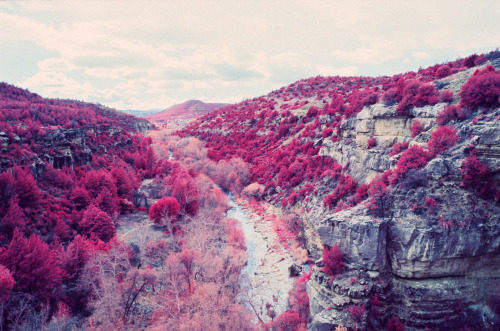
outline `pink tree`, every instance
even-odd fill
[[[171,232],[172,228],[175,223],[181,207],[178,201],[173,197],[163,197],[151,206],[149,213],[150,220],[151,220],[156,224],[160,224],[167,225],[167,226]]]
[[[113,222],[109,216],[94,205],[90,205],[83,215],[82,220],[80,224],[81,233],[90,236],[95,235],[100,239],[106,242],[112,239],[115,235],[116,231]]]
[[[2,265],[0,265],[0,302],[2,302],[8,299],[11,290],[14,286],[15,285],[15,281],[9,269]]]
[[[16,229],[12,240],[8,248],[0,254],[0,263],[6,267],[11,271],[16,282],[15,289],[24,292],[37,295],[43,302],[52,298],[61,284],[62,278],[62,272],[59,261],[56,257],[55,252],[50,250],[47,244],[41,241],[38,236],[32,235],[28,240],[24,238],[20,231]]]

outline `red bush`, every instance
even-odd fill
[[[367,141],[368,149],[370,149],[376,146],[376,138],[374,137],[372,137]]]
[[[436,74],[438,79],[440,79],[448,76],[452,73],[451,68],[447,65],[443,65],[437,70]]]
[[[438,113],[436,123],[440,126],[444,125],[458,118],[457,109],[458,111],[458,106],[456,105],[449,105],[439,112]]]
[[[93,205],[90,205],[83,215],[82,220],[80,224],[81,233],[86,235],[90,237],[94,235],[105,242],[107,242],[112,239],[115,235],[116,231],[113,223],[110,217],[106,213],[102,211],[98,208]]]
[[[478,55],[477,54],[473,54],[463,60],[463,66],[468,67],[466,68],[471,68],[475,66],[476,65],[475,62],[478,57]]]
[[[398,89],[396,88],[391,88],[389,89],[383,93],[382,98],[383,103],[386,105],[390,105],[395,103],[398,102]]]
[[[431,157],[435,157],[438,154],[442,152],[447,150],[455,145],[459,140],[456,130],[453,126],[442,126],[437,129],[432,133],[431,138],[428,142],[427,146]]]
[[[441,102],[445,102],[449,103],[453,102],[454,98],[454,95],[452,91],[448,89],[444,89],[446,90],[442,90],[439,96],[439,101]]]
[[[398,317],[392,317],[389,321],[387,327],[387,331],[404,331],[405,329],[404,325],[401,323]]]
[[[323,251],[323,256],[322,260],[324,265],[323,270],[326,273],[331,276],[335,276],[343,272],[345,268],[345,265],[343,259],[343,255],[339,248],[337,244],[330,248],[325,247]]]
[[[428,160],[428,154],[423,147],[417,145],[413,145],[407,150],[403,153],[398,161],[396,171],[396,175],[395,179],[399,179],[411,169],[421,169],[427,164]]]
[[[333,208],[342,198],[355,192],[357,185],[357,181],[349,175],[342,175],[336,188],[333,193],[326,196],[324,200],[324,206],[326,207]]]
[[[151,207],[149,211],[149,217],[154,223],[159,224],[174,223],[176,218],[178,215],[181,207],[178,201],[173,197],[163,197],[154,204]]]
[[[462,163],[461,171],[463,178],[463,185],[466,187],[478,187],[482,181],[489,173],[487,166],[485,165],[477,158],[476,151],[473,151]]]
[[[1,220],[2,227],[2,231],[7,235],[11,235],[13,231],[17,228],[23,230],[26,224],[26,218],[19,205],[19,200],[15,197],[9,201],[8,207],[7,211],[5,215]]]
[[[367,197],[368,193],[369,185],[367,184],[363,184],[357,188],[354,197],[354,203],[357,204],[364,200]]]
[[[411,137],[414,138],[418,135],[423,131],[423,125],[419,120],[415,120],[412,122],[412,126],[410,128],[411,133]]]
[[[405,88],[403,94],[403,98],[397,107],[396,110],[398,114],[407,114],[411,107],[422,107],[426,105],[434,105],[438,103],[438,95],[434,85],[422,83],[418,81],[411,81]]]
[[[365,312],[365,308],[363,304],[364,303],[360,303],[356,305],[354,304],[349,306],[345,309],[348,311],[355,322],[360,323],[363,316]]]
[[[406,142],[400,143],[402,142],[399,142],[394,144],[390,153],[389,154],[390,157],[394,156],[400,153],[408,148],[408,143]]]
[[[385,177],[377,175],[372,181],[369,188],[370,198],[369,207],[373,216],[384,216],[387,208],[388,198],[388,193],[387,189],[388,183]]]
[[[38,206],[40,199],[40,192],[38,187],[33,176],[29,170],[27,171],[17,167],[14,170],[16,179],[14,185],[15,191],[19,198],[19,204],[21,208],[35,208]]]
[[[468,109],[476,110],[480,107],[489,108],[495,108],[500,106],[499,96],[500,98],[500,72],[496,70],[493,66],[490,65],[482,70],[477,70],[462,87],[459,93],[460,99],[460,106]]]

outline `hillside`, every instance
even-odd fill
[[[236,220],[226,219],[227,197],[208,177],[182,165],[182,147],[165,149],[159,132],[147,121],[103,106],[72,100],[48,99],[2,82],[0,86],[0,135],[2,146],[0,171],[0,328],[8,330],[56,330],[97,329],[130,330],[153,328],[160,330],[187,329],[213,329],[213,325],[227,329],[252,330],[251,317],[241,301],[240,273],[246,261],[244,237]],[[171,153],[176,155],[176,160],[169,160]]]
[[[499,281],[500,255],[499,250],[500,152],[500,52],[492,52],[390,77],[318,77],[302,80],[261,97],[224,107],[197,120],[177,134],[182,137],[197,137],[206,143],[209,157],[216,162],[230,162],[238,157],[250,165],[249,183],[262,186],[264,199],[303,220],[302,228],[284,228],[303,240],[311,258],[317,261],[307,288],[310,309],[308,330],[328,330],[342,325],[352,329],[400,330],[403,324],[407,330],[455,330],[461,327],[469,329],[495,329],[499,322]],[[300,323],[291,310],[287,323]]]
[[[196,119],[200,117],[216,110],[226,105],[222,103],[205,103],[199,100],[189,100],[183,103],[174,105],[160,112],[149,115],[143,117],[152,122],[159,123],[166,122],[187,123],[192,120]]]

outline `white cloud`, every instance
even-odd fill
[[[29,78],[18,85],[31,90],[39,90],[43,91],[43,96],[55,98],[69,98],[94,101],[103,100],[110,100],[114,97],[119,95],[115,91],[108,89],[99,89],[92,87],[89,82],[81,83],[78,82],[72,78],[68,77],[63,73],[57,72],[40,72]]]
[[[388,74],[410,70],[460,56],[492,50],[500,44],[499,2],[468,2],[444,1],[440,2],[420,1],[336,1],[332,3],[312,0],[305,2],[278,1],[274,2],[189,2],[115,2],[60,2],[52,4],[32,2],[0,3],[0,44],[37,45],[16,62],[20,66],[38,68],[38,72],[25,73],[12,81],[46,96],[75,98],[101,102],[120,108],[166,108],[170,103],[193,98],[208,98],[212,101],[233,100],[260,95],[300,79],[318,75],[347,75]],[[4,48],[0,54],[3,59],[16,53]],[[29,66],[24,61],[31,61],[38,66]],[[40,48],[46,50],[46,54],[38,55]]]
[[[38,62],[38,67],[39,67],[41,71],[52,71],[67,72],[75,69],[76,67],[68,61],[66,59],[58,58],[47,58],[49,59],[45,59]]]
[[[432,58],[432,55],[430,53],[423,51],[416,51],[411,53],[413,57],[417,58],[418,59],[428,59]]]
[[[336,68],[329,66],[319,64],[315,66],[317,70],[318,74],[325,76],[352,76],[356,75],[359,70],[360,69],[356,66],[351,66],[340,68]]]
[[[403,56],[402,47],[391,42],[387,41],[388,42],[372,43],[367,46],[359,47],[351,51],[347,51],[342,49],[337,49],[332,51],[331,54],[335,57],[347,61],[351,63],[366,64],[378,64],[399,58]]]

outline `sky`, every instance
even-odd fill
[[[411,1],[333,1],[250,1],[202,1],[64,1],[0,2],[0,80],[51,98],[69,98],[98,103],[121,110],[138,110],[163,109],[192,98],[204,101],[233,103],[263,95],[301,79],[317,76],[381,76],[413,71],[475,53],[479,54],[496,50],[500,44],[500,0],[468,1]]]

